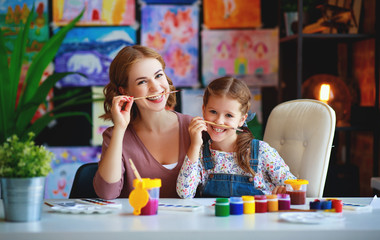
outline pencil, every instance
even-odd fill
[[[137,97],[133,99],[136,100],[148,98],[162,95],[169,94],[181,91],[179,90],[173,90],[175,91],[166,92],[158,94],[141,97]]]
[[[238,128],[234,128],[234,127],[221,124],[216,124],[216,123],[204,120],[204,122],[205,122],[212,125],[222,127],[222,128],[233,129],[237,131],[244,132],[246,132],[242,129]]]
[[[132,169],[137,179],[139,179],[139,181],[142,181],[142,179],[135,166],[131,158],[129,158],[129,159],[131,166]]]

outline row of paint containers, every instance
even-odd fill
[[[289,194],[278,194],[276,195],[262,195],[248,196],[225,198],[217,198],[215,205],[215,216],[223,216],[236,215],[249,214],[271,212],[275,212],[281,210],[289,210],[290,208],[291,202]]]

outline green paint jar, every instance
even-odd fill
[[[218,198],[216,199],[215,208],[215,216],[222,216],[220,217],[229,216],[230,214],[230,208],[229,199],[227,198]]]

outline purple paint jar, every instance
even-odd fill
[[[291,203],[289,194],[278,194],[278,202],[279,210],[289,210],[290,208]]]

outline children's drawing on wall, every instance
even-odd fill
[[[199,0],[140,0],[148,4],[191,4]]]
[[[262,26],[261,19],[261,4],[260,0],[204,0],[204,18],[205,26],[210,29],[214,29],[243,28],[254,28]]]
[[[85,163],[94,162],[100,161],[101,147],[48,147],[48,149],[56,155],[52,162],[52,166],[53,172],[48,175],[46,179],[45,186],[45,194],[44,198],[49,199],[57,199],[68,198],[70,193],[75,174],[78,168]]]
[[[103,121],[105,120],[99,118],[100,115],[104,114],[103,102],[101,101],[94,101],[92,104],[92,141],[91,141],[93,146],[101,146],[103,141],[102,134],[107,128],[113,125],[114,124],[110,121]],[[103,91],[103,87],[91,87],[93,96],[94,99],[104,98]]]
[[[133,25],[135,22],[135,0],[90,0],[92,1],[84,0],[53,0],[53,21],[56,26],[64,26],[78,15],[84,9],[86,9],[82,18],[77,24],[79,26],[88,26],[111,25]]]
[[[44,43],[49,39],[48,4],[48,0],[25,0],[21,1],[7,0],[2,0],[0,3],[0,25],[4,35],[7,46],[9,50],[8,52],[9,56],[13,51],[16,38],[21,26],[25,23],[32,9],[34,2],[35,4],[35,12],[34,17],[32,20],[28,36],[29,40],[27,44],[25,62],[31,61],[36,53],[40,51]]]
[[[278,81],[278,30],[204,30],[202,33],[202,76],[203,82],[206,86],[213,79],[227,75],[236,77],[246,81],[249,86],[272,86],[277,85]]]
[[[79,72],[84,74],[88,77],[86,78],[78,74],[70,75],[57,82],[56,87],[79,86],[103,86],[109,82],[108,71],[110,63],[116,55],[119,50],[125,46],[136,44],[136,31],[132,28],[127,26],[123,27],[120,27],[99,27],[95,28],[85,27],[81,27],[75,28],[68,32],[60,48],[57,53],[55,60],[56,72]]]
[[[142,7],[141,38],[141,44],[156,49],[163,57],[166,63],[166,73],[172,80],[176,87],[189,87],[198,85],[198,32],[199,10],[198,6],[166,5],[147,5]]]

